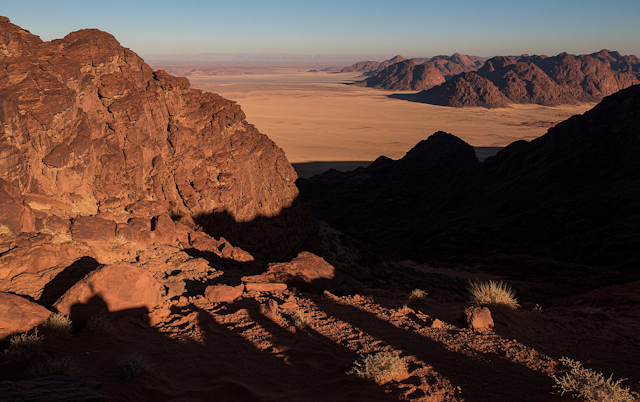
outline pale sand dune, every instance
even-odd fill
[[[294,69],[279,69],[274,74],[229,76],[189,77],[193,87],[217,93],[240,103],[247,116],[247,120],[283,148],[291,163],[319,161],[371,161],[382,155],[395,159],[400,158],[418,142],[439,130],[450,132],[476,147],[503,147],[518,139],[531,140],[544,134],[551,122],[558,122],[592,108],[594,104],[574,106],[547,107],[536,105],[515,105],[509,108],[496,109],[474,108],[459,109],[429,105],[387,98],[392,92],[346,85],[362,78],[356,73],[311,73]]]

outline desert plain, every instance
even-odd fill
[[[381,90],[350,85],[365,78],[361,73],[310,72],[309,65],[280,65],[261,69],[253,67],[220,68],[221,74],[204,76],[194,75],[188,76],[192,87],[219,94],[240,104],[250,123],[255,125],[285,151],[288,160],[300,171],[300,164],[318,163],[321,168],[360,165],[347,162],[370,162],[383,155],[393,159],[399,159],[419,141],[440,130],[452,133],[478,149],[478,156],[482,159],[484,152],[491,154],[517,140],[531,140],[545,134],[548,128],[576,114],[581,114],[593,107],[593,103],[552,107],[514,104],[507,108],[455,108],[431,105],[390,98],[391,94],[416,93]]]

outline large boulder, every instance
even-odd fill
[[[160,303],[162,295],[161,285],[155,280],[148,270],[126,263],[119,263],[111,265],[103,266],[91,272],[67,291],[54,305],[55,309],[62,314],[69,315],[74,322],[82,322],[87,320],[90,316],[108,313],[120,315],[135,315],[149,311]]]
[[[46,308],[17,295],[9,293],[0,293],[0,339],[3,339],[13,334],[26,332],[30,330],[45,321],[52,314]]]

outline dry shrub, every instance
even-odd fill
[[[354,363],[352,368],[347,374],[356,376],[365,380],[373,381],[379,384],[398,378],[404,378],[407,374],[407,367],[404,361],[396,354],[385,352],[381,352],[372,355],[364,356]]]
[[[149,361],[145,358],[141,356],[137,355],[130,355],[122,358],[118,361],[117,374],[119,377],[127,379],[142,373],[151,371],[151,365]]]
[[[68,338],[71,336],[72,326],[72,322],[68,315],[64,315],[59,313],[54,313],[42,324],[42,328],[46,333],[47,337],[57,337]]]
[[[104,334],[113,333],[115,330],[114,326],[113,326],[111,317],[104,315],[96,315],[90,317],[87,322],[85,328],[86,331],[94,332]]]
[[[414,312],[414,310],[407,306],[409,305],[405,304],[398,310],[398,311],[403,314],[406,315]]]
[[[61,375],[70,376],[76,371],[76,367],[72,360],[70,356],[66,356],[68,357],[58,359],[52,358],[44,362],[39,362],[30,369],[29,374],[32,376],[39,377],[55,375]]]
[[[471,294],[471,300],[474,304],[500,310],[510,310],[517,309],[519,305],[515,296],[515,291],[507,284],[502,281],[491,281],[483,282],[477,281],[475,282],[469,281],[469,290]]]
[[[13,362],[23,362],[28,360],[35,356],[43,354],[42,341],[43,337],[38,335],[36,330],[33,334],[24,333],[19,335],[12,336],[9,341],[9,347],[4,352],[6,359]]]
[[[425,291],[420,289],[414,289],[409,296],[407,304],[410,305],[424,305],[426,301],[426,296],[429,294]]]
[[[301,329],[305,328],[308,324],[309,322],[308,318],[306,314],[302,309],[298,307],[293,310],[290,314],[293,320],[294,325],[297,329]]]
[[[635,399],[631,394],[628,388],[620,386],[622,379],[613,382],[611,375],[607,380],[601,373],[594,372],[593,370],[584,368],[580,362],[564,357],[559,360],[570,369],[565,375],[559,378],[555,378],[556,383],[555,387],[560,389],[560,395],[567,393],[574,397],[581,398],[588,402],[633,402]]]

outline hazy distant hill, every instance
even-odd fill
[[[475,73],[471,72],[456,76],[439,86],[421,92],[412,100],[438,105],[458,107],[478,106],[489,107],[504,107],[507,103],[538,104],[549,106],[585,102],[597,102],[609,95],[640,82],[640,60],[635,56],[621,56],[618,52],[602,51],[588,55],[572,55],[564,53],[552,57],[524,55],[517,57],[498,56],[490,59]]]

